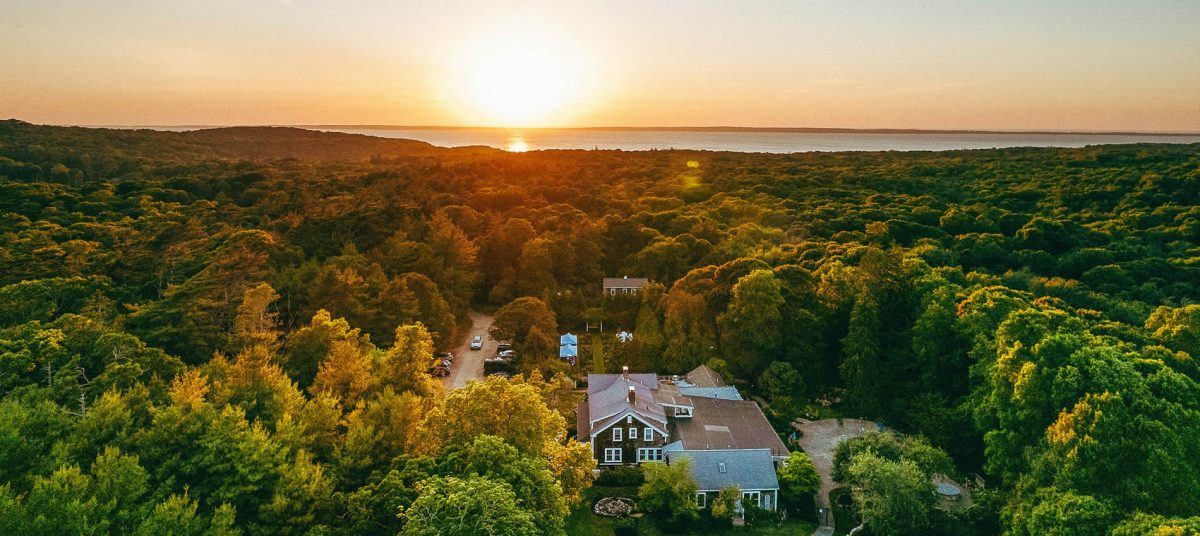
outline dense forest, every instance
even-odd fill
[[[573,440],[575,383],[589,371],[557,360],[557,334],[600,322],[633,331],[633,342],[612,345],[599,368],[681,373],[703,363],[723,363],[731,381],[759,397],[783,423],[829,400],[837,413],[881,421],[919,447],[880,445],[844,472],[855,475],[911,451],[943,450],[959,474],[979,474],[987,484],[974,509],[956,519],[894,526],[892,533],[1193,534],[1200,532],[1200,237],[1200,145],[1141,145],[941,152],[750,154],[691,151],[556,151],[509,153],[483,148],[440,149],[418,142],[280,128],[232,128],[180,133],[36,126],[13,120],[0,122],[0,534],[440,534],[460,530],[498,534],[558,534],[592,482],[590,450]],[[432,355],[456,343],[472,309],[499,310],[497,325],[521,352],[521,374],[448,391],[426,371]],[[601,277],[649,277],[653,283],[636,297],[603,298]]]

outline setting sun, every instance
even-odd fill
[[[526,29],[520,32],[512,30],[481,36],[463,48],[461,70],[454,83],[461,94],[462,112],[471,123],[495,126],[541,126],[561,122],[569,107],[581,98],[582,74],[585,62],[581,54],[562,39],[536,33]]]

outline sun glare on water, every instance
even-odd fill
[[[467,122],[489,126],[532,127],[563,123],[572,106],[581,99],[584,62],[577,50],[572,49],[570,44],[528,28],[521,31],[511,30],[480,35],[464,47],[459,76],[455,83],[462,94],[460,101]]]
[[[524,138],[520,136],[514,136],[508,140],[504,148],[504,150],[511,152],[526,152],[530,150],[530,147]]]

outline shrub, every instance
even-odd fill
[[[747,500],[743,500],[744,518],[749,525],[759,525],[777,522],[779,517],[776,513],[756,506]]]
[[[640,486],[645,480],[643,473],[640,467],[636,466],[620,466],[602,471],[596,480],[596,484],[602,486]]]
[[[637,521],[632,518],[625,518],[619,520],[615,525],[614,532],[615,536],[635,536],[637,533]]]

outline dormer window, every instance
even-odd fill
[[[683,407],[679,407],[675,409],[675,417],[691,417],[692,413],[691,408]]]
[[[727,471],[726,465],[725,462],[719,462],[719,472],[722,473],[726,473]]]

